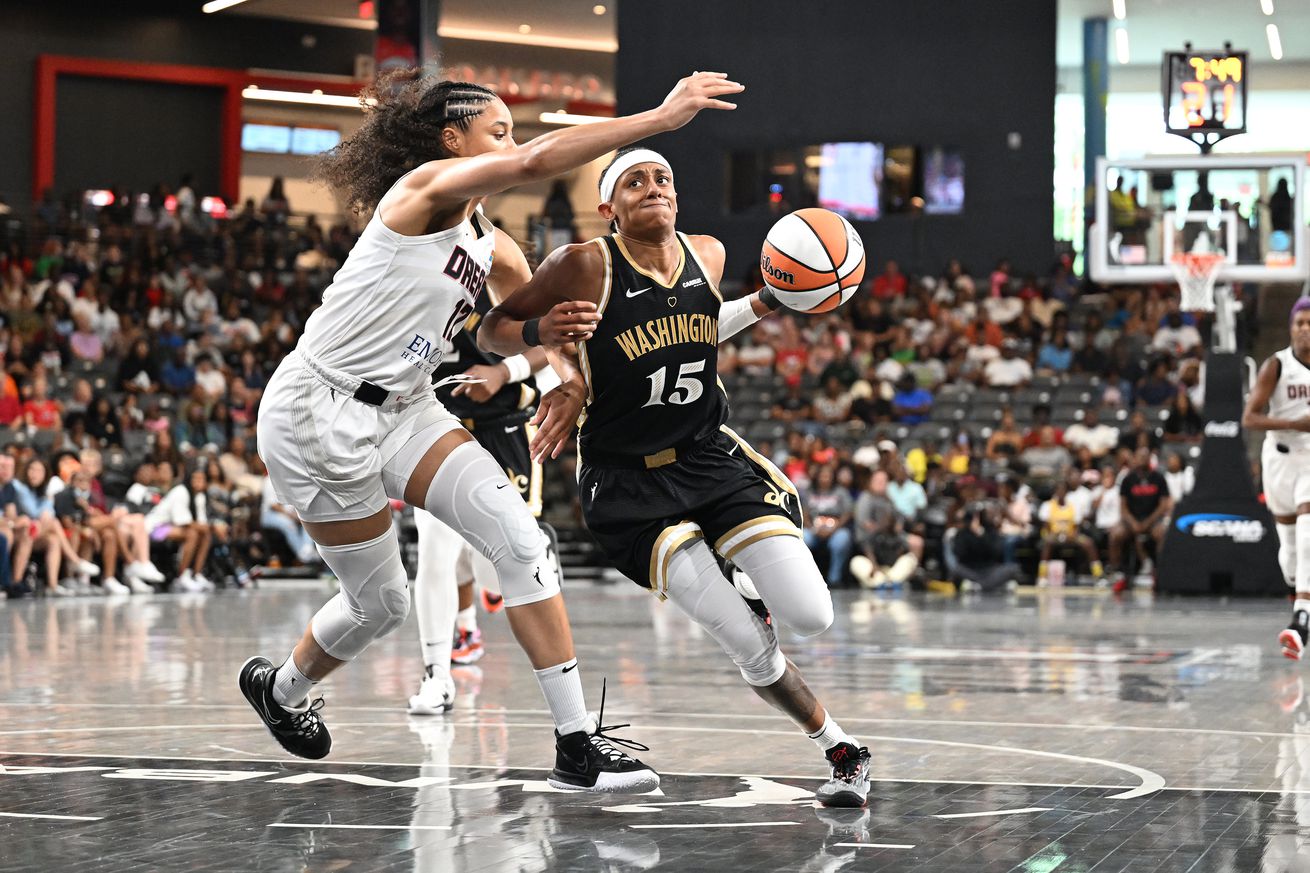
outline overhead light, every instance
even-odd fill
[[[573,125],[593,123],[608,120],[606,117],[600,116],[573,114],[561,111],[555,112],[544,112],[539,115],[539,121],[546,124],[567,125]]]
[[[202,6],[203,13],[213,13],[238,5],[247,0],[210,0]]]
[[[1124,65],[1128,64],[1130,59],[1128,35],[1127,31],[1125,27],[1117,27],[1115,35],[1116,41],[1116,57],[1118,62]]]
[[[1126,0],[1113,0],[1113,14],[1116,19],[1121,21],[1126,19]]]
[[[1272,16],[1274,13],[1273,0],[1261,0],[1261,9],[1266,16]]]
[[[594,6],[592,10],[595,15],[601,15],[605,14],[607,10],[605,6],[599,4]]]
[[[500,30],[491,30],[444,25],[439,25],[438,32],[439,37],[502,43],[540,46],[545,47],[611,53],[616,53],[618,49],[617,39],[591,39],[551,36],[535,34],[523,34],[512,31]]]
[[[1271,23],[1266,26],[1266,32],[1271,54],[1274,60],[1280,60],[1283,56],[1281,41],[1279,30],[1276,24]]]
[[[521,24],[518,28],[519,33],[524,34],[530,33],[532,29],[531,26],[525,23],[526,24]]]
[[[243,99],[346,108],[361,108],[360,101],[357,97],[323,94],[321,90],[316,89],[312,93],[266,89],[261,89],[256,86],[250,86],[242,90]],[[376,105],[376,99],[368,98],[366,102],[370,105]]]

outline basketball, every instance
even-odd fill
[[[837,213],[821,208],[806,208],[788,214],[775,223],[768,233],[762,250],[760,264],[764,279],[784,305],[795,311],[818,313],[830,311],[846,301],[858,287],[864,277],[865,255],[863,242],[851,224]]]

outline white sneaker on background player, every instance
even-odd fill
[[[408,712],[413,715],[441,715],[450,711],[453,707],[456,689],[449,672],[434,665],[427,667],[418,693],[409,698]]]

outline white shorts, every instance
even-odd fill
[[[419,461],[437,439],[462,425],[430,392],[391,412],[354,399],[349,392],[331,386],[307,366],[298,352],[293,352],[280,363],[261,400],[257,429],[258,449],[279,502],[292,506],[304,520],[314,522],[349,520],[371,516],[387,506],[388,499],[404,499],[405,486]]]
[[[1295,516],[1298,505],[1310,502],[1310,451],[1293,449],[1287,452],[1280,452],[1272,441],[1265,440],[1262,450],[1262,478],[1267,508],[1276,516]]]

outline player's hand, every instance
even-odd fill
[[[689,122],[700,111],[707,108],[729,110],[736,109],[736,104],[718,98],[744,91],[744,86],[728,79],[726,73],[698,71],[680,81],[665,99],[659,110],[665,119],[669,130],[680,128]]]
[[[530,444],[529,449],[533,459],[539,462],[558,457],[574,428],[585,404],[586,388],[582,381],[571,380],[562,383],[542,397],[532,423],[539,428]]]
[[[453,388],[451,394],[457,396],[464,396],[476,403],[485,403],[503,388],[508,380],[508,372],[506,368],[499,364],[493,365],[473,365],[462,374],[482,381],[474,383],[460,383]]]
[[[600,319],[600,315],[596,304],[589,301],[569,301],[555,305],[545,316],[540,318],[538,323],[541,345],[550,348],[559,348],[571,343],[581,342],[591,337]]]

